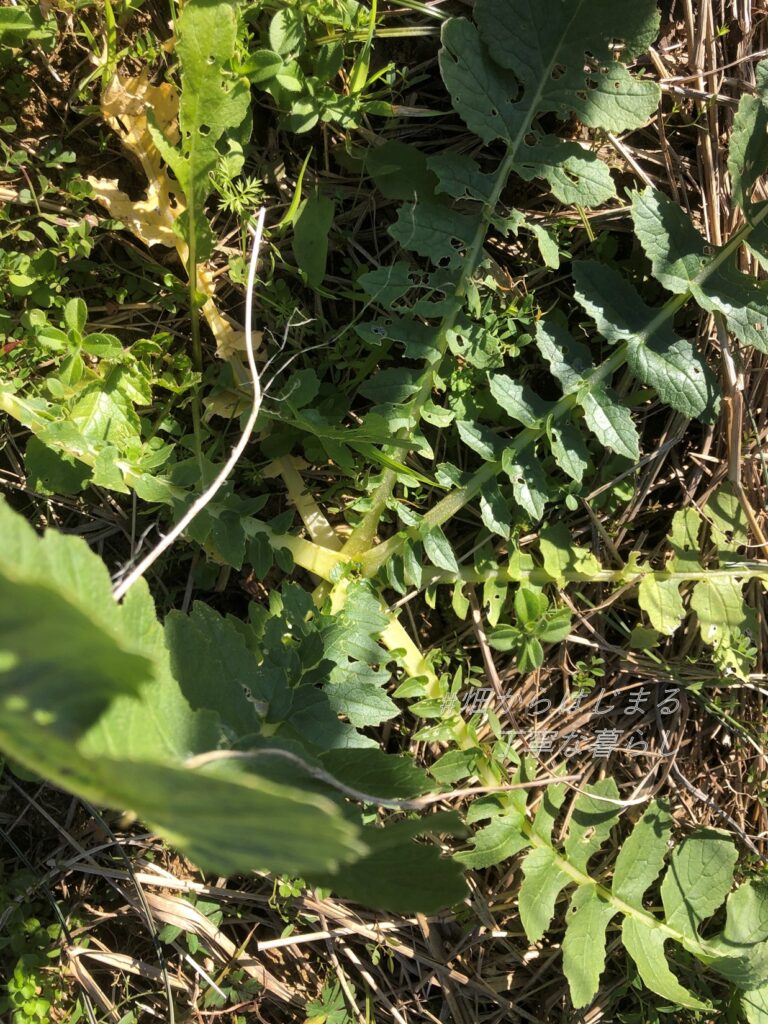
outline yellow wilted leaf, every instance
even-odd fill
[[[147,72],[143,72],[134,79],[116,74],[103,92],[101,103],[103,116],[126,148],[139,161],[148,183],[145,197],[135,202],[121,190],[116,179],[87,178],[97,193],[96,197],[113,218],[122,221],[131,232],[147,246],[158,244],[175,248],[183,265],[188,266],[188,247],[173,227],[186,206],[177,184],[168,175],[148,127],[148,113],[151,109],[155,124],[172,146],[179,141],[178,123],[179,94],[173,86],[166,83],[156,86],[149,83]],[[219,358],[228,359],[245,350],[245,334],[216,306],[214,274],[204,266],[198,265],[196,289],[207,297],[202,307],[202,312],[216,341]],[[254,345],[260,345],[262,333],[254,331]]]

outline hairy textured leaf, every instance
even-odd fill
[[[755,181],[768,169],[768,62],[762,61],[755,67],[756,95],[743,94],[735,115],[728,150],[728,170],[731,180],[733,197],[745,213],[749,210]]]
[[[504,449],[502,457],[502,467],[511,480],[515,500],[533,520],[540,520],[549,496],[546,476],[539,461],[529,449],[519,452],[511,447]]]
[[[531,943],[539,942],[553,919],[557,897],[572,881],[571,876],[559,868],[555,852],[546,847],[538,847],[528,853],[522,863],[523,880],[520,887],[518,898],[520,917],[527,937]]]
[[[696,302],[708,312],[717,312],[723,315],[729,328],[742,343],[753,346],[763,352],[768,351],[768,285],[738,271],[733,256],[724,263],[717,253],[714,258],[708,254],[712,248],[698,233],[690,220],[675,203],[658,191],[649,188],[633,195],[632,210],[636,233],[652,265],[654,276],[667,288],[678,295],[690,292]]]
[[[494,374],[489,378],[490,392],[496,401],[509,416],[528,427],[536,427],[541,425],[541,421],[549,410],[549,405],[542,400],[527,386],[519,384],[504,374]]]
[[[656,311],[645,304],[629,281],[611,267],[592,261],[581,261],[573,264],[576,299],[594,320],[600,333],[611,343],[624,342],[627,347],[627,362],[633,373],[644,383],[655,388],[662,400],[673,408],[691,418],[701,416],[714,402],[715,382],[703,361],[695,352],[689,342],[676,337],[667,320],[649,335],[648,325],[653,324]]]
[[[643,896],[660,874],[667,854],[672,825],[672,818],[668,805],[653,801],[646,810],[621,848],[615,863],[611,892],[620,899],[635,906],[641,906]]]
[[[570,862],[580,871],[586,872],[588,861],[599,849],[608,836],[620,813],[620,807],[600,797],[607,797],[617,801],[619,794],[615,781],[610,777],[586,787],[584,793],[580,794],[575,803],[568,832],[564,844],[564,850]]]
[[[580,886],[574,894],[566,918],[566,930],[563,942],[563,969],[568,982],[574,1008],[578,1008],[588,1005],[596,993],[605,964],[606,928],[618,910],[592,886]]]
[[[550,371],[561,386],[564,394],[570,394],[580,389],[585,378],[594,368],[591,356],[586,346],[572,337],[566,325],[555,316],[541,318],[536,327],[536,343],[544,359],[549,363]]]
[[[658,24],[657,6],[650,0],[643,0],[630,4],[618,4],[613,0],[564,0],[545,4],[527,0],[478,0],[475,13],[483,40],[497,64],[512,70],[523,86],[524,96],[518,105],[534,113],[553,111],[565,119],[573,112],[585,125],[620,131],[643,124],[655,111],[659,96],[658,86],[652,82],[630,77],[624,65],[615,60],[614,41],[620,38],[624,44],[623,55],[632,57],[653,41]],[[595,62],[585,68],[585,54],[590,54]]]
[[[663,579],[652,573],[642,576],[638,590],[638,604],[648,615],[654,629],[665,635],[672,635],[680,625],[686,613],[679,591],[679,583],[675,580]]]
[[[689,938],[697,938],[699,925],[722,904],[731,886],[734,866],[738,855],[735,845],[723,834],[712,829],[702,829],[687,838],[673,853],[661,887],[661,895],[667,924]]]
[[[511,810],[494,817],[490,824],[479,830],[473,837],[473,845],[471,849],[456,855],[455,859],[467,867],[479,869],[497,864],[511,857],[529,845],[529,841],[520,828],[522,816],[518,810]]]
[[[629,409],[621,405],[611,390],[598,385],[580,390],[578,394],[578,401],[582,408],[587,426],[603,445],[618,454],[633,460],[639,459],[639,437]]]
[[[707,1005],[694,997],[690,992],[681,985],[668,966],[664,950],[665,933],[631,917],[625,917],[622,926],[622,942],[635,963],[641,978],[649,989],[666,999],[690,1009],[707,1009]]]

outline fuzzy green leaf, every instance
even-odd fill
[[[707,1004],[701,1002],[681,985],[668,966],[664,950],[664,933],[632,917],[625,917],[622,926],[622,943],[637,967],[640,977],[649,989],[671,1002],[690,1009],[707,1009]]]
[[[580,871],[586,872],[588,861],[600,848],[608,836],[620,813],[620,807],[599,797],[609,797],[617,801],[619,794],[615,781],[610,777],[586,787],[585,791],[579,795],[575,803],[567,836],[564,845],[565,852],[570,862]]]
[[[708,312],[717,312],[723,315],[729,328],[741,342],[764,352],[768,351],[768,286],[739,271],[732,256],[724,264],[717,253],[709,254],[712,247],[699,235],[689,218],[674,202],[658,191],[649,188],[633,196],[632,210],[636,233],[652,265],[654,275],[664,287],[677,294],[691,293],[696,302]]]
[[[495,374],[489,377],[490,392],[494,399],[509,416],[528,427],[538,428],[549,410],[549,404],[545,402],[525,385],[520,384],[503,374]]]
[[[659,578],[656,574],[648,573],[642,577],[638,590],[638,604],[648,615],[653,628],[665,635],[672,635],[680,625],[686,613],[679,591],[679,583],[674,580]]]
[[[641,907],[644,894],[658,877],[662,869],[667,852],[672,825],[672,817],[667,804],[653,802],[648,807],[621,848],[615,864],[612,885],[612,894],[625,902]]]
[[[574,894],[566,916],[566,930],[563,942],[563,970],[568,981],[573,1005],[578,1008],[588,1005],[596,993],[605,964],[606,928],[618,909],[604,898],[591,886],[580,886]]]
[[[547,847],[538,847],[528,853],[522,863],[523,880],[520,887],[518,898],[520,917],[528,940],[532,943],[538,942],[546,932],[554,915],[556,901],[559,894],[572,880],[571,876],[559,868],[556,853]]]
[[[598,440],[606,447],[618,454],[633,460],[639,459],[639,437],[629,409],[621,405],[611,390],[598,385],[584,388],[578,392],[578,401],[582,408],[587,425]]]
[[[580,261],[573,264],[576,299],[594,320],[600,333],[611,343],[625,342],[627,349],[627,362],[633,373],[644,383],[655,388],[663,402],[690,418],[701,416],[714,401],[715,380],[689,342],[675,337],[667,320],[649,335],[647,326],[653,323],[656,311],[645,304],[629,281],[613,268],[595,261]]]
[[[661,886],[661,894],[667,925],[692,939],[698,938],[699,925],[722,905],[732,884],[734,866],[738,855],[734,843],[722,833],[713,829],[702,829],[687,838],[673,852],[669,866]]]

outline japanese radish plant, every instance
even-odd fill
[[[294,464],[282,455],[272,460],[305,524],[307,537],[258,516],[265,502],[224,489],[190,525],[187,535],[220,565],[251,566],[262,581],[275,565],[287,578],[296,566],[320,580],[313,594],[288,578],[242,621],[200,604],[159,621],[145,580],[114,602],[107,568],[83,541],[49,531],[42,540],[7,506],[0,506],[0,746],[15,762],[90,801],[131,811],[206,869],[222,873],[261,869],[293,874],[378,908],[430,911],[463,900],[462,869],[492,866],[526,851],[518,900],[526,936],[537,943],[548,930],[560,892],[573,887],[562,955],[575,1006],[586,1006],[598,989],[609,923],[620,918],[622,942],[648,988],[689,1008],[708,1003],[683,988],[668,965],[669,943],[735,985],[752,1024],[768,1021],[768,906],[763,885],[747,879],[732,891],[736,848],[716,830],[694,832],[676,845],[660,887],[663,917],[647,904],[668,855],[672,818],[663,800],[648,807],[614,862],[593,863],[620,817],[621,800],[610,778],[575,797],[562,841],[555,827],[568,787],[555,782],[529,814],[536,767],[499,736],[483,741],[476,720],[462,718],[456,681],[404,626],[388,595],[448,587],[457,621],[468,615],[467,585],[480,587],[491,648],[517,654],[519,672],[538,667],[572,627],[558,592],[587,584],[634,589],[654,640],[674,634],[692,611],[718,669],[744,677],[754,661],[745,583],[768,580],[768,564],[740,554],[749,539],[737,493],[722,487],[702,508],[675,514],[663,565],[632,552],[620,567],[604,565],[560,523],[545,522],[556,502],[571,510],[605,452],[628,472],[644,455],[635,404],[654,400],[686,419],[714,420],[720,399],[715,374],[678,328],[690,309],[715,314],[737,342],[768,352],[767,287],[739,271],[738,254],[744,245],[765,262],[768,204],[752,201],[756,181],[768,162],[768,69],[760,65],[757,93],[740,101],[728,166],[745,223],[720,249],[710,245],[673,201],[652,187],[620,197],[597,144],[603,133],[641,128],[657,110],[659,86],[630,65],[654,41],[659,20],[653,0],[477,0],[471,18],[450,18],[443,27],[440,69],[453,110],[468,131],[467,146],[431,153],[389,141],[362,157],[364,171],[387,197],[402,201],[389,232],[398,249],[391,264],[362,273],[357,283],[374,314],[356,325],[369,372],[356,385],[357,425],[330,422],[304,398],[286,402],[280,417],[341,467],[362,456],[376,476],[347,537],[337,536]],[[178,127],[158,109],[171,96],[131,86],[157,108],[132,117],[129,134],[144,156],[150,189],[127,223],[145,243],[175,245],[188,263],[192,306],[203,305],[213,333],[223,330],[207,266],[213,240],[204,207],[223,140],[248,130],[247,98],[236,58],[237,7],[226,0],[187,0],[180,19]],[[169,508],[178,519],[195,498],[201,474],[217,470],[206,458],[185,461],[143,439],[136,407],[150,402],[112,347],[93,351],[89,394],[101,413],[87,416],[69,391],[58,401],[5,380],[0,387],[0,406],[52,454],[76,460],[88,482]],[[558,310],[535,317],[528,339],[540,358],[544,395],[521,379],[484,313],[489,233],[533,241],[544,267],[567,275],[568,293]],[[522,183],[533,183],[559,204],[590,208],[624,201],[648,271],[629,274],[598,258],[562,260],[556,233],[511,205]],[[429,775],[408,756],[383,753],[369,731],[403,714],[394,699],[409,701],[407,717],[428,720],[411,738],[450,747]],[[463,826],[489,820],[454,857],[443,838],[463,831],[456,814],[418,814],[451,794],[441,787],[466,779],[502,792],[471,803]],[[470,564],[450,539],[452,523],[475,501],[482,530]],[[448,437],[459,457],[426,476],[408,456],[434,459],[437,436]],[[160,153],[175,175],[185,209],[174,206]],[[396,811],[380,826],[364,821],[363,807]],[[591,133],[588,145],[564,136],[573,118]],[[72,311],[83,348],[89,340],[80,306]],[[726,901],[726,923],[700,931]],[[442,498],[409,500],[422,485]]]

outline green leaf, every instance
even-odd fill
[[[132,405],[124,396],[118,387],[117,377],[111,375],[106,382],[95,382],[84,390],[81,397],[71,409],[69,420],[83,438],[91,442],[106,442],[123,452],[130,444],[139,444],[139,432],[140,424]]]
[[[768,62],[762,61],[755,67],[756,95],[742,94],[734,119],[728,147],[728,170],[731,180],[733,198],[745,213],[749,210],[755,183],[768,167]]]
[[[441,205],[424,200],[415,204],[406,204],[400,207],[396,221],[389,229],[389,233],[405,248],[431,260],[437,266],[445,265],[454,269],[462,263],[465,251],[472,242],[477,228],[476,218]]]
[[[507,414],[525,426],[535,428],[540,426],[550,407],[526,386],[513,381],[508,376],[501,374],[496,374],[489,377],[490,390],[491,394],[496,401]]]
[[[641,578],[638,590],[638,604],[648,615],[654,629],[665,635],[672,635],[677,629],[684,618],[686,613],[679,591],[679,584],[677,580],[664,579],[653,573],[648,573]]]
[[[652,265],[654,275],[664,287],[677,294],[690,293],[703,310],[723,314],[729,328],[741,342],[764,352],[768,351],[768,286],[739,271],[733,257],[724,263],[718,251],[713,257],[707,256],[712,247],[699,235],[688,216],[673,202],[661,193],[649,188],[633,196],[632,210],[636,233]]]
[[[456,425],[459,435],[464,444],[486,461],[495,461],[499,454],[503,441],[496,434],[479,424],[474,422],[457,420]]]
[[[252,702],[247,695],[246,688],[256,682],[257,666],[253,653],[247,648],[244,636],[233,624],[203,603],[196,602],[189,616],[173,611],[165,619],[165,637],[174,676],[178,679],[185,698],[191,708],[214,710],[235,737],[259,731],[261,721]],[[258,700],[264,695],[258,690],[250,695]]]
[[[697,581],[691,596],[691,608],[696,612],[699,619],[701,637],[707,643],[713,645],[725,637],[739,630],[747,620],[747,608],[742,595],[742,584],[738,579],[718,578]]]
[[[738,855],[735,845],[726,835],[713,829],[701,829],[685,839],[673,852],[670,864],[661,886],[661,895],[667,925],[688,937],[697,940],[700,924],[722,905],[731,887],[734,867]]]
[[[173,763],[184,760],[192,755],[216,749],[222,741],[221,719],[210,710],[196,710],[197,707],[213,707],[210,701],[203,705],[190,703],[182,687],[172,673],[169,652],[146,583],[142,580],[130,590],[121,607],[124,627],[138,650],[152,663],[152,677],[136,695],[117,695],[79,742],[79,751],[89,757],[106,756],[120,761],[129,750],[131,760]],[[218,691],[221,684],[216,662],[211,665],[197,660],[198,682],[210,690]],[[248,732],[249,718],[245,717],[239,724],[240,732]],[[211,687],[210,679],[217,679],[217,687]],[[222,660],[226,660],[227,652],[222,650]]]
[[[586,787],[584,792],[580,794],[575,802],[569,828],[564,845],[565,852],[570,862],[580,871],[586,872],[588,861],[600,848],[608,836],[620,813],[620,807],[599,797],[609,797],[617,801],[619,794],[615,781],[609,777]]]
[[[509,539],[511,530],[511,520],[509,507],[497,484],[493,482],[484,486],[480,493],[479,500],[479,505],[482,522],[489,532],[497,534],[505,539]]]
[[[377,404],[401,403],[413,396],[419,389],[420,372],[406,367],[393,367],[378,372],[364,382],[359,389],[359,393]]]
[[[67,301],[64,307],[63,315],[65,323],[68,329],[78,335],[83,334],[87,320],[87,306],[83,299],[79,298],[75,298]]]
[[[664,950],[665,937],[663,932],[632,917],[625,917],[622,926],[622,943],[637,967],[641,979],[649,989],[664,998],[685,1008],[705,1010],[707,1005],[697,999],[681,985],[668,966]]]
[[[217,145],[225,133],[238,128],[247,115],[250,102],[250,92],[247,80],[229,73],[237,38],[237,9],[233,0],[190,0],[184,6],[177,20],[178,38],[176,49],[181,66],[181,97],[179,110],[180,148],[174,149],[150,120],[150,129],[154,143],[172,169],[187,200],[187,209],[179,220],[188,241],[193,241],[195,262],[207,258],[212,249],[212,235],[202,207],[212,188],[210,177],[219,159]]]
[[[305,41],[305,33],[302,13],[300,8],[288,8],[280,9],[271,19],[269,27],[269,39],[271,47],[277,54],[284,55],[297,52],[303,48]]]
[[[295,225],[292,241],[292,249],[303,278],[310,288],[318,288],[321,284],[326,272],[329,233],[334,220],[335,205],[332,199],[320,194],[312,194],[305,199],[301,205]]]
[[[566,930],[563,942],[563,970],[568,981],[573,1005],[578,1008],[588,1005],[596,994],[605,964],[606,928],[618,910],[592,886],[580,886],[573,895],[566,917]]]
[[[561,891],[572,882],[571,876],[560,868],[554,851],[546,847],[538,847],[528,853],[522,863],[523,880],[519,889],[518,902],[521,921],[529,942],[536,943],[541,939],[549,927],[554,915],[556,900]]]
[[[551,842],[554,825],[566,794],[565,783],[552,783],[546,788],[534,818],[532,828],[533,833],[548,843]]]
[[[549,494],[547,479],[540,462],[529,448],[520,452],[511,446],[504,449],[502,457],[502,467],[511,480],[515,502],[535,521],[542,517]]]
[[[83,463],[72,457],[56,451],[43,444],[38,438],[32,435],[27,442],[24,457],[24,462],[27,475],[27,486],[34,491],[45,494],[73,495],[83,491],[91,477],[91,470]]]
[[[437,153],[428,158],[428,166],[435,174],[438,180],[437,192],[446,193],[457,199],[473,199],[483,203],[490,202],[495,181],[495,175],[483,172],[476,161],[467,155],[455,152]]]
[[[581,389],[578,394],[578,401],[582,408],[587,426],[603,445],[618,454],[636,461],[639,457],[639,436],[633,422],[630,410],[620,404],[611,390],[598,385]]]
[[[748,1022],[748,1024],[768,1024],[768,983],[758,988],[740,993],[740,1001]]]
[[[433,526],[424,532],[421,537],[425,552],[430,562],[438,568],[451,572],[458,573],[459,569],[451,544],[439,526]]]
[[[383,828],[369,827],[361,831],[370,852],[334,875],[322,879],[314,876],[318,884],[330,886],[342,897],[395,913],[414,912],[431,913],[462,900],[467,893],[459,864],[441,856],[438,847],[412,841],[415,834],[437,831],[457,833],[461,829],[454,814],[428,816],[418,821],[401,821]]]
[[[581,577],[588,580],[593,578],[603,568],[595,557],[587,548],[575,544],[567,527],[562,523],[549,524],[541,529],[539,538],[544,570],[560,587],[565,586],[566,578],[573,579]]]
[[[327,751],[320,756],[320,761],[328,772],[344,783],[366,793],[383,798],[409,799],[430,791],[433,785],[423,769],[418,766],[410,756],[385,754],[382,750],[351,748]]]
[[[456,855],[455,859],[466,867],[480,869],[492,866],[506,860],[531,844],[521,829],[522,815],[518,810],[512,810],[496,816],[489,825],[479,830],[473,837],[473,845],[471,849]]]
[[[549,364],[551,373],[560,384],[565,395],[578,391],[582,386],[586,377],[595,369],[589,351],[586,346],[572,337],[567,327],[558,317],[550,316],[541,318],[536,327],[536,342],[542,356]]]
[[[569,420],[561,420],[549,427],[548,432],[552,453],[559,467],[572,479],[579,483],[583,481],[584,473],[590,465],[588,449],[579,429]]]
[[[690,342],[676,338],[667,320],[649,335],[648,325],[654,323],[656,311],[644,303],[631,284],[612,267],[592,261],[578,261],[573,264],[576,299],[594,320],[600,333],[611,343],[624,342],[627,346],[627,362],[632,372],[644,383],[655,388],[663,402],[690,418],[700,416],[714,404],[715,382],[703,361],[694,351]]]
[[[475,13],[483,40],[497,64],[513,71],[523,86],[524,97],[517,106],[533,114],[551,110],[565,120],[573,114],[585,125],[617,131],[638,127],[647,121],[655,111],[660,95],[658,86],[651,81],[630,77],[624,65],[615,59],[614,40],[621,39],[624,45],[621,57],[628,58],[642,51],[654,40],[658,25],[658,14],[653,0],[618,5],[614,0],[571,0],[567,2],[534,4],[527,0],[478,0]],[[593,61],[585,64],[585,54],[589,54]]]
[[[453,18],[443,24],[442,43],[439,58],[441,73],[454,107],[470,129],[486,143],[499,139],[511,142],[518,134],[524,124],[525,112],[516,109],[510,98],[515,96],[518,88],[516,78],[489,60],[476,28],[467,19]]]
[[[643,896],[661,872],[668,849],[672,826],[672,818],[668,805],[654,801],[648,807],[621,848],[615,863],[612,885],[612,895],[634,906],[641,907]]]
[[[53,725],[62,736],[74,736],[93,723],[113,699],[123,694],[134,694],[152,678],[152,663],[140,652],[111,596],[109,577],[101,561],[91,553],[83,539],[50,533],[40,540],[23,520],[0,501],[0,531],[4,537],[0,555],[0,711],[20,712]]]

